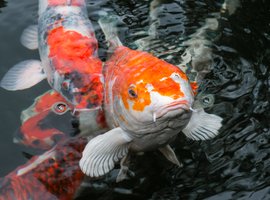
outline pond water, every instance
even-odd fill
[[[148,51],[173,64],[179,64],[186,47],[183,43],[193,37],[205,24],[208,18],[218,18],[218,29],[209,32],[204,36],[210,43],[211,62],[207,73],[201,82],[199,94],[211,94],[215,100],[214,104],[206,108],[208,112],[218,114],[224,118],[221,134],[212,140],[199,142],[189,140],[181,133],[173,145],[179,159],[184,164],[181,169],[169,163],[157,152],[146,153],[142,156],[134,156],[131,165],[131,169],[137,175],[129,180],[117,183],[110,179],[89,182],[85,181],[76,199],[150,199],[154,200],[169,199],[199,199],[216,200],[239,199],[270,199],[270,105],[270,2],[266,0],[243,0],[236,4],[232,1],[228,1],[235,9],[229,14],[219,14],[223,1],[206,0],[162,0],[158,1],[157,25],[153,27],[153,21],[149,15],[151,1],[143,0],[131,1],[119,0],[88,0],[88,7],[89,18],[93,23],[99,43],[99,52],[101,59],[106,60],[106,43],[97,22],[100,10],[108,11],[120,17],[122,22],[119,27],[120,38],[126,46],[133,48],[140,48]],[[28,59],[39,59],[39,52],[26,49],[20,43],[20,36],[24,28],[37,22],[37,12],[38,6],[36,0],[22,1],[18,0],[0,1],[0,78],[17,62]],[[35,98],[49,89],[47,82],[43,82],[27,90],[11,92],[0,89],[0,130],[0,177],[3,177],[20,165],[24,164],[27,160],[22,153],[26,148],[13,143],[13,134],[20,126],[20,115],[21,111],[31,105]],[[145,43],[138,43],[148,36],[149,29],[156,38]]]

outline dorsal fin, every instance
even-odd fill
[[[115,49],[116,47],[123,46],[118,36],[117,30],[116,26],[118,22],[118,17],[113,15],[108,16],[110,15],[107,13],[100,15],[101,16],[98,22],[106,38],[106,42],[107,40],[109,43],[110,48]]]

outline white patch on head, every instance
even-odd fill
[[[161,95],[157,92],[155,91],[151,91],[150,94],[151,103],[150,106],[154,107],[151,109],[156,109],[158,107],[166,105],[174,101],[174,99],[170,97]]]
[[[184,98],[188,101],[190,105],[193,103],[194,95],[191,87],[189,82],[187,81],[189,80],[184,80],[179,74],[174,72],[175,73],[172,73],[170,77],[177,83],[178,83],[181,89],[181,90],[184,94]]]
[[[144,82],[145,81],[141,80],[137,82],[135,83],[138,84],[139,84]]]
[[[164,77],[160,79],[160,81],[164,81],[164,80],[168,79],[168,77]]]
[[[17,176],[20,176],[30,171],[35,168],[41,163],[49,158],[53,158],[55,157],[55,153],[56,153],[53,148],[52,150],[49,151],[44,154],[41,155],[35,160],[30,164],[25,167],[18,170],[17,172]]]
[[[153,85],[148,83],[146,86],[146,89],[149,91],[147,92],[151,92],[154,88]]]

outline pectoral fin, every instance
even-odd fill
[[[38,48],[38,26],[36,25],[32,25],[28,27],[23,31],[21,38],[21,41],[22,45],[29,49],[33,50]]]
[[[127,155],[128,151],[129,143],[132,139],[120,128],[116,128],[109,131],[104,134],[98,136],[89,141],[83,152],[82,157],[79,164],[82,171],[87,175],[93,177],[98,177],[103,175],[107,173],[114,168],[115,163]]]
[[[213,138],[218,135],[219,131],[222,125],[222,118],[216,115],[207,113],[202,109],[198,110],[195,110],[192,114],[191,118],[187,126],[182,131],[187,137],[192,139],[195,140],[205,140]]]
[[[17,90],[21,90],[32,87],[33,86],[41,81],[46,78],[46,76],[41,65],[41,62],[37,60],[27,60],[21,62],[17,64],[8,71],[3,78],[0,83],[0,86],[5,89],[13,91]]]
[[[180,167],[182,166],[182,165],[177,158],[174,151],[173,150],[170,146],[171,145],[166,145],[165,147],[161,148],[159,148],[160,152],[171,162],[175,164]]]

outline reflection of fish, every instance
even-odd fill
[[[80,169],[78,164],[81,157],[81,153],[88,140],[76,137],[59,143],[51,150],[46,152],[40,156],[36,156],[29,160],[25,165],[21,166],[0,180],[0,200],[41,200],[67,200],[72,199],[83,178],[83,174]]]
[[[194,99],[194,93],[191,85],[187,77],[179,68],[157,58],[145,52],[132,50],[122,45],[117,35],[114,25],[115,18],[111,17],[104,17],[99,23],[107,39],[111,45],[113,53],[105,66],[105,104],[106,118],[109,124],[115,124],[110,131],[96,137],[89,142],[84,151],[80,164],[83,172],[91,176],[101,176],[113,169],[115,163],[121,159],[124,163],[129,150],[137,152],[158,149],[172,162],[179,165],[179,162],[169,144],[183,128],[186,136],[195,140],[203,140],[215,137],[218,133],[222,119],[218,116],[205,113],[202,109],[192,112],[192,107]]]
[[[14,137],[14,142],[22,144],[29,147],[41,149],[45,150],[50,148],[54,145],[60,140],[67,137],[68,133],[76,132],[70,123],[69,123],[73,118],[70,112],[66,112],[70,109],[65,99],[58,93],[52,90],[42,95],[35,99],[34,104],[27,109],[23,111],[21,116],[22,124],[20,128],[16,133]],[[65,123],[64,126],[61,124]]]
[[[58,141],[69,136],[76,134],[84,135],[91,134],[96,134],[106,128],[106,125],[103,112],[101,111],[82,112],[79,116],[73,116],[69,111],[71,106],[60,94],[53,90],[51,90],[36,98],[33,104],[28,108],[23,111],[21,115],[22,125],[19,130],[15,135],[14,140],[15,143],[19,143],[29,147],[46,150],[50,148],[55,145]]]
[[[40,0],[39,5],[39,16],[38,25],[31,26],[24,31],[21,40],[23,45],[31,49],[39,48],[41,62],[37,60],[29,60],[21,62],[13,67],[4,77],[1,82],[1,87],[10,90],[18,90],[28,88],[34,85],[47,77],[49,84],[67,100],[74,105],[76,110],[99,108],[102,103],[103,86],[102,81],[102,63],[97,56],[97,42],[92,25],[88,17],[84,0],[69,1],[65,0],[58,1],[52,0]]]
[[[222,26],[221,19],[235,13],[240,4],[239,0],[224,0],[219,13],[218,11],[212,13],[208,13],[208,17],[203,21],[199,22],[203,24],[193,34],[187,35],[186,40],[181,32],[190,32],[190,30],[182,31],[186,28],[183,24],[183,22],[191,17],[186,15],[185,9],[192,9],[188,7],[191,6],[184,3],[180,3],[176,1],[171,1],[157,0],[152,0],[150,4],[149,17],[150,21],[148,33],[141,32],[144,35],[148,35],[138,39],[135,43],[140,49],[149,51],[158,57],[162,56],[168,60],[172,60],[186,73],[190,80],[200,82],[208,72],[209,73],[214,63],[214,53],[212,52],[215,47],[214,43],[220,36],[222,32],[221,28]],[[165,25],[166,26],[166,35],[162,34]],[[167,33],[176,30],[176,34],[175,32],[168,35]],[[172,23],[168,23],[166,19],[169,19]],[[175,34],[177,37],[169,37]]]

